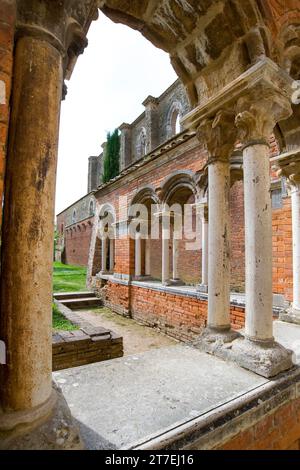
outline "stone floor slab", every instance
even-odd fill
[[[54,377],[61,387],[73,414],[81,428],[82,437],[89,449],[124,448],[132,447],[133,443],[163,432],[219,407],[268,382],[267,380],[257,375],[186,345],[178,345],[166,348],[159,349],[106,362],[55,372]]]

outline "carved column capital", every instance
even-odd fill
[[[97,19],[98,13],[97,0],[38,0],[17,0],[17,11],[16,38],[20,37],[29,36],[48,42],[60,52],[64,59],[64,67],[68,79],[73,69],[74,64],[79,54],[83,52],[88,42],[86,36],[90,25],[93,20]]]
[[[300,151],[291,154],[283,154],[281,159],[274,165],[274,169],[278,177],[285,177],[287,180],[287,188],[288,192],[297,191],[300,189]]]
[[[275,126],[280,121],[286,119],[292,114],[291,100],[287,96],[271,86],[263,84],[259,84],[239,99],[237,105],[237,113],[235,123],[238,130],[238,135],[240,140],[244,147],[256,144],[264,144],[269,145],[268,142]]]
[[[208,164],[213,163],[216,161],[229,161],[230,155],[232,154],[237,137],[237,130],[235,126],[235,115],[233,112],[226,110],[220,110],[213,118],[205,119],[198,128],[197,132],[197,136],[200,142],[204,143],[205,146],[209,155]]]

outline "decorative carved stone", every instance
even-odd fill
[[[200,141],[204,143],[209,155],[208,163],[218,160],[227,161],[233,151],[237,136],[237,131],[234,124],[235,116],[233,112],[225,110],[220,110],[213,119],[207,119],[203,122],[200,125],[197,132],[197,136]]]
[[[268,144],[268,140],[276,124],[280,121],[286,119],[292,114],[291,101],[285,95],[281,94],[271,86],[260,84],[254,87],[250,92],[240,98],[237,105],[237,114],[235,122],[239,132],[239,137],[242,142],[247,145],[255,142]]]

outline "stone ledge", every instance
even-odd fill
[[[70,321],[75,325],[80,326],[80,330],[68,331],[60,331],[53,334],[52,355],[53,371],[69,368],[116,358],[123,356],[123,338],[112,331],[101,327],[95,327],[88,322],[81,319],[77,314],[55,300],[55,302],[61,313]]]
[[[215,409],[196,418],[168,429],[162,430],[159,435],[148,436],[147,440],[140,440],[127,447],[126,450],[210,450],[217,449],[240,433],[254,426],[262,419],[269,416],[282,406],[290,403],[299,398],[300,388],[300,368],[283,374],[274,381],[270,381],[239,397],[222,405]]]

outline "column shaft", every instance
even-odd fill
[[[2,238],[2,264],[0,338],[5,341],[7,349],[7,364],[1,367],[1,400],[3,410],[25,410],[45,403],[52,393],[52,276],[54,217],[54,201],[60,105],[63,80],[61,56],[57,50],[45,41],[30,37],[23,37],[18,40],[15,51],[13,95],[7,165],[3,231]]]
[[[141,243],[141,235],[138,233],[137,233],[135,241],[135,275],[136,277],[140,277],[142,274],[142,262]]]
[[[230,270],[229,249],[230,231],[229,202],[230,180],[230,168],[229,161],[217,160],[210,164],[208,169],[209,185],[209,227],[208,231],[209,235],[208,270],[208,326],[221,329],[230,329]]]
[[[110,245],[110,251],[109,249],[110,257],[109,261],[110,265],[109,270],[112,274],[114,271],[114,239],[110,239],[109,241]]]
[[[107,272],[107,252],[108,246],[107,237],[104,236],[101,241],[101,272],[103,273]]]
[[[147,238],[145,241],[145,274],[146,276],[150,276],[151,274],[151,242],[150,238]]]
[[[292,209],[292,223],[293,245],[293,308],[300,311],[300,189],[299,185],[293,187],[291,195]]]
[[[205,286],[209,285],[208,284],[208,223],[203,215],[202,220],[202,277],[201,284]]]
[[[174,237],[173,240],[173,279],[175,280],[179,279],[179,271],[178,267],[179,255],[179,240]]]
[[[272,213],[270,191],[269,149],[267,145],[258,144],[249,146],[244,149],[244,189],[245,211],[245,250],[246,256],[245,260],[246,268],[246,317],[245,332],[248,338],[259,340],[271,340],[273,336],[272,313]]]
[[[170,278],[169,255],[169,228],[165,226],[166,222],[166,221],[163,216],[162,223],[162,283],[164,284],[168,284]]]

